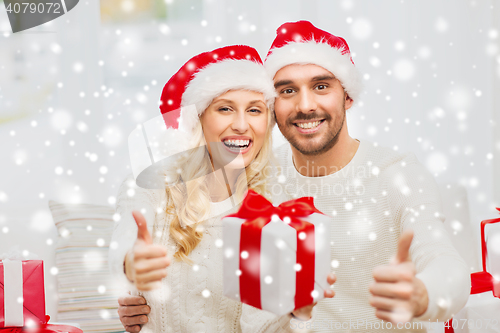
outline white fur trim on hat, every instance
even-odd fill
[[[303,42],[291,42],[282,47],[272,49],[265,62],[264,65],[270,77],[274,78],[275,74],[282,68],[288,65],[295,64],[312,64],[320,66],[329,71],[338,79],[351,99],[356,102],[359,98],[363,88],[361,74],[350,60],[350,53],[342,54],[342,49],[335,48],[324,42],[312,40]]]
[[[230,90],[238,90],[240,89],[254,91],[263,93],[268,106],[272,106],[276,94],[272,80],[268,77],[267,72],[261,64],[248,60],[240,60],[229,59],[208,65],[195,74],[195,76],[189,83],[182,96],[181,106],[195,105],[199,116],[201,115],[214,99]]]

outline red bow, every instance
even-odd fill
[[[240,253],[247,252],[249,257],[240,261],[240,286],[245,286],[240,289],[240,297],[242,302],[261,309],[260,276],[260,253],[262,228],[272,220],[272,216],[277,215],[282,221],[290,221],[289,225],[295,229],[297,234],[297,262],[302,268],[296,272],[296,283],[295,306],[299,308],[313,303],[313,298],[311,294],[314,289],[314,264],[315,260],[314,245],[314,225],[300,219],[315,213],[322,213],[315,208],[312,197],[305,197],[285,202],[276,207],[271,204],[268,200],[254,191],[249,190],[238,212],[229,216],[247,220],[241,226]]]
[[[252,190],[249,190],[238,212],[229,216],[242,218],[244,219],[255,218],[256,216],[270,218],[275,214],[279,216],[282,220],[286,217],[294,218],[299,217],[305,217],[310,215],[313,213],[322,213],[315,208],[312,197],[304,197],[297,199],[284,202],[276,207],[264,197]]]

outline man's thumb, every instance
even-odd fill
[[[137,238],[142,240],[148,244],[152,244],[152,239],[150,234],[147,228],[147,223],[144,217],[141,213],[137,211],[133,211],[132,214],[135,220],[138,227],[138,231]]]
[[[395,256],[396,263],[401,263],[407,261],[409,258],[409,251],[413,238],[414,234],[412,230],[407,230],[402,233],[398,243],[398,247],[396,257]]]

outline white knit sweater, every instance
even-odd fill
[[[466,304],[470,288],[470,275],[464,262],[453,247],[444,228],[438,189],[433,178],[417,160],[413,154],[400,154],[362,140],[354,157],[343,169],[324,177],[303,177],[295,169],[289,144],[284,145],[275,152],[284,174],[278,179],[279,185],[273,184],[274,204],[282,203],[284,197],[293,198],[314,195],[316,207],[326,214],[333,216],[331,232],[331,245],[332,270],[337,276],[335,298],[321,300],[315,308],[314,322],[305,324],[290,320],[290,316],[277,317],[267,312],[222,297],[222,253],[215,240],[222,239],[220,217],[234,211],[229,200],[211,204],[212,215],[202,241],[190,256],[197,266],[174,262],[169,268],[169,272],[161,290],[144,294],[152,308],[148,324],[144,326],[143,332],[297,332],[300,327],[311,328],[311,332],[393,332],[397,329],[384,330],[368,302],[369,296],[368,286],[372,281],[372,271],[375,266],[387,264],[396,251],[398,238],[403,230],[412,229],[415,235],[410,251],[420,279],[425,283],[429,296],[428,311],[418,319],[423,322],[448,319]],[[116,274],[123,277],[123,258],[135,241],[137,228],[130,214],[131,210],[143,210],[155,243],[165,244],[172,256],[176,247],[160,226],[168,226],[168,220],[164,210],[166,204],[164,191],[137,188],[133,179],[129,177],[120,188],[117,210],[121,217],[116,226],[110,251],[110,265]],[[426,332],[422,329],[403,330],[409,332]]]
[[[125,255],[135,242],[137,235],[137,226],[130,212],[135,209],[143,213],[148,223],[148,228],[155,244],[161,244],[165,246],[171,259],[171,264],[168,268],[168,276],[163,280],[161,289],[142,293],[151,309],[148,322],[140,332],[169,332],[190,333],[203,332],[212,333],[225,332],[229,333],[238,332],[249,333],[270,332],[293,332],[290,328],[290,314],[278,317],[271,313],[254,308],[223,296],[222,261],[223,257],[221,244],[222,238],[222,230],[221,217],[235,212],[230,198],[218,203],[210,203],[210,218],[204,222],[204,234],[201,241],[188,257],[195,263],[191,265],[172,259],[177,248],[175,243],[168,235],[170,217],[165,213],[166,199],[165,190],[148,190],[137,187],[133,178],[129,177],[123,183],[119,191],[117,203],[117,211],[119,219],[115,226],[109,258],[112,271],[124,281],[123,264]],[[128,285],[135,295],[133,286]]]
[[[410,229],[414,230],[414,237],[410,250],[411,257],[416,267],[417,275],[425,284],[429,297],[428,310],[418,319],[423,322],[448,319],[465,305],[470,291],[470,276],[466,265],[452,245],[443,224],[444,218],[441,212],[441,203],[438,188],[433,178],[418,161],[413,154],[401,154],[386,148],[377,147],[367,141],[361,141],[356,154],[347,166],[324,177],[304,177],[294,167],[290,145],[286,144],[274,151],[283,169],[283,176],[280,180],[286,193],[292,197],[314,196],[315,206],[325,214],[333,216],[333,224],[331,228],[331,247],[332,269],[337,274],[337,281],[334,286],[336,296],[332,299],[321,300],[316,307],[315,320],[311,332],[394,332],[394,329],[383,330],[379,319],[374,316],[375,310],[369,304],[369,284],[373,281],[372,271],[375,266],[387,264],[396,252],[398,239],[403,230]],[[404,332],[426,332],[418,329],[408,330]]]

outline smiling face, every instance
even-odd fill
[[[235,159],[239,160],[239,165],[246,167],[253,161],[263,145],[266,138],[266,134],[269,123],[269,112],[263,94],[258,92],[243,90],[234,90],[225,93],[215,98],[200,117],[204,135],[211,158],[214,165],[225,166]]]
[[[275,103],[275,113],[278,126],[281,132],[294,148],[304,155],[319,155],[331,149],[337,142],[345,126],[345,111],[351,107],[353,102],[344,91],[343,87],[333,74],[322,67],[310,64],[306,65],[293,64],[282,68],[277,72],[274,78],[275,87],[278,94]]]

